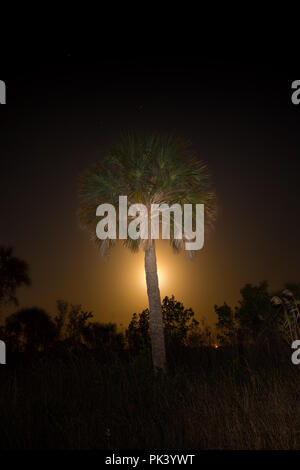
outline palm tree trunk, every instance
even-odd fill
[[[157,269],[156,256],[154,241],[152,241],[151,246],[145,249],[145,266],[147,290],[150,314],[150,329],[153,365],[155,372],[160,369],[165,371],[166,367],[166,359],[164,335],[162,315],[160,292],[159,290]]]

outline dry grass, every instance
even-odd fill
[[[180,354],[181,359],[172,358],[169,374],[165,377],[153,377],[149,358],[145,355],[130,359],[115,359],[105,363],[94,354],[67,357],[69,358],[41,357],[17,359],[15,364],[0,368],[0,406],[1,412],[0,443],[1,449],[49,449],[53,448],[74,449],[247,449],[300,449],[300,405],[299,372],[291,363],[287,352],[276,357],[265,351],[247,353],[242,361],[234,351],[207,350]]]

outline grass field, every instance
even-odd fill
[[[200,350],[184,350],[169,358],[169,373],[165,376],[153,377],[150,358],[147,353],[132,357],[103,358],[92,352],[60,355],[54,354],[27,356],[21,353],[8,358],[8,365],[0,367],[1,388],[0,393],[0,445],[1,449],[187,449],[300,449],[300,404],[299,371],[291,364],[288,350],[275,354],[268,348],[247,350],[242,357],[234,350],[204,348]]]

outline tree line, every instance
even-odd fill
[[[284,340],[297,339],[297,318],[292,318],[291,311],[299,315],[298,307],[300,295],[300,283],[286,283],[284,291],[269,293],[268,282],[264,281],[257,285],[247,284],[241,289],[241,301],[233,308],[226,303],[214,307],[217,318],[215,328],[208,327],[204,320],[198,321],[192,308],[187,308],[173,296],[167,296],[162,300],[161,305],[164,333],[167,351],[177,351],[183,348],[194,348],[213,347],[218,348],[263,342],[280,342]],[[13,352],[26,352],[56,350],[93,350],[107,355],[127,350],[137,353],[151,349],[151,339],[148,307],[139,313],[134,313],[125,332],[118,331],[117,325],[112,323],[104,324],[94,320],[93,313],[84,309],[81,304],[75,305],[64,300],[58,300],[55,314],[51,315],[41,308],[36,307],[20,309],[6,318],[4,323],[0,328],[0,338],[6,342],[8,349]],[[17,289],[23,285],[30,285],[29,268],[25,262],[14,256],[12,248],[0,247],[0,308],[10,303],[18,306]],[[291,334],[296,327],[295,338]]]

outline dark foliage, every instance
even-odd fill
[[[34,308],[23,309],[13,314],[6,319],[4,333],[9,348],[13,351],[40,351],[49,348],[53,343],[57,336],[57,330],[55,325],[48,314],[44,310],[33,307]]]
[[[182,303],[176,300],[173,295],[170,299],[167,295],[162,302],[163,323],[165,335],[166,345],[169,352],[179,347],[195,345],[201,346],[204,342],[205,332],[200,328],[200,324],[194,317],[194,313],[191,308],[186,309]],[[130,349],[134,351],[138,352],[150,346],[149,311],[147,308],[138,314],[134,313],[130,323],[126,331],[126,338]]]
[[[264,341],[279,341],[283,339],[280,331],[283,319],[281,311],[276,311],[272,305],[271,299],[274,294],[270,294],[268,290],[268,283],[264,281],[258,285],[246,284],[241,290],[241,299],[233,311],[231,307],[225,303],[221,306],[215,306],[215,311],[217,315],[218,319],[216,326],[218,334],[218,339],[221,345],[241,343],[249,343]],[[298,284],[293,284],[294,288]]]
[[[28,272],[29,270],[28,264],[24,261],[14,256],[13,255],[13,249],[10,247],[6,247],[0,246],[0,308],[2,304],[13,303],[18,306],[18,300],[16,296],[16,290],[23,285],[30,285],[30,280]]]
[[[94,322],[92,313],[83,309],[81,305],[73,305],[63,301],[57,302],[57,313],[53,318],[40,308],[23,309],[8,317],[0,332],[7,343],[7,365],[0,368],[0,449],[7,449],[171,449],[299,449],[299,368],[291,363],[291,351],[281,336],[282,312],[273,308],[267,285],[264,281],[257,286],[247,285],[241,290],[241,300],[234,310],[228,305],[216,306],[219,348],[213,347],[213,332],[195,319],[193,309],[187,309],[172,296],[163,298],[162,309],[168,356],[167,374],[154,374],[151,362],[148,309],[133,315],[125,335],[118,332],[116,325]],[[299,284],[290,283],[289,287],[295,296],[299,292]]]
[[[130,358],[125,355],[107,362],[94,352],[74,353],[59,358],[57,354],[43,353],[33,357],[26,352],[19,357],[9,355],[8,366],[0,367],[1,386],[0,391],[0,449],[154,449],[159,450],[200,449],[300,449],[299,430],[300,425],[299,400],[299,371],[291,364],[289,348],[279,349],[253,345],[245,349],[243,358],[233,347],[225,347],[217,350],[207,347],[197,350],[186,347],[185,353],[169,364],[169,372],[164,376],[154,376],[151,366],[151,357],[143,353]]]

